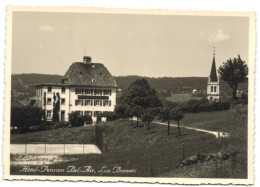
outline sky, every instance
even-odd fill
[[[209,76],[213,55],[213,46],[216,50],[216,62],[217,68],[230,58],[235,58],[239,54],[244,61],[248,62],[249,30],[249,21],[247,17],[199,16],[157,15],[108,14],[82,13],[29,12],[14,12],[13,17],[12,50],[12,74],[30,73],[53,74],[64,75],[67,70],[73,62],[82,62],[83,55],[91,56],[93,62],[102,63],[106,66],[112,75],[117,76],[135,75],[153,77],[205,77]]]

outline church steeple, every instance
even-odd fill
[[[207,89],[207,97],[209,101],[219,101],[220,94],[219,85],[219,80],[217,76],[216,66],[215,61],[215,46],[213,49],[213,59],[210,75],[208,78]]]
[[[216,69],[215,58],[215,47],[213,47],[213,60],[211,69],[210,78],[210,82],[217,82],[218,81]]]

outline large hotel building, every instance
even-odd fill
[[[78,111],[82,115],[89,115],[95,117],[100,113],[107,111],[110,112],[114,111],[116,103],[116,91],[117,85],[114,78],[103,64],[99,63],[92,63],[91,57],[85,55],[82,62],[74,62],[67,71],[62,79],[60,84],[56,84],[50,83],[40,84],[36,86],[36,105],[41,107],[45,111],[46,119],[48,120],[52,120],[53,112],[53,102],[60,102],[60,110],[59,115],[60,121],[68,121],[68,114],[74,111]]]

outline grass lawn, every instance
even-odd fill
[[[188,101],[193,99],[195,100],[199,100],[202,98],[200,97],[192,97],[192,94],[188,93],[185,93],[181,94],[172,94],[171,97],[167,97],[166,99],[172,102],[183,102]]]
[[[190,126],[203,127],[210,129],[214,129],[222,131],[227,131],[231,133],[231,137],[217,139],[212,135],[202,132],[181,128],[182,136],[178,136],[176,128],[171,127],[171,134],[167,136],[167,126],[156,124],[151,124],[151,129],[149,132],[145,126],[136,127],[135,122],[131,123],[130,121],[120,120],[106,123],[107,143],[107,152],[97,155],[65,155],[64,158],[74,157],[77,160],[66,162],[53,164],[48,167],[53,168],[63,168],[65,172],[51,172],[45,173],[37,172],[25,173],[28,175],[79,175],[112,176],[118,176],[149,177],[153,176],[172,177],[208,177],[247,178],[247,126],[239,120],[231,117],[229,111],[219,112],[192,114],[186,115],[181,124],[186,124]],[[207,154],[228,151],[233,152],[237,152],[236,160],[232,162],[228,161],[222,161],[219,163],[208,163],[198,164],[177,169],[174,168],[183,157],[182,142],[184,146],[184,157],[202,153]],[[82,134],[93,132],[89,127],[78,127],[80,128],[60,129],[55,132],[61,131],[66,132],[68,136],[78,137],[80,139],[82,131],[87,130]],[[97,173],[67,172],[68,165],[77,168],[87,166],[91,166]],[[117,166],[129,170],[134,169],[135,173],[112,173],[113,168]],[[25,174],[20,172],[21,166],[11,166],[11,174]],[[106,172],[98,172],[102,167],[106,167]]]
[[[83,144],[81,143],[87,144],[91,144],[95,143],[94,134],[94,126],[82,126],[84,127],[66,128],[61,128],[53,130],[49,130],[43,131],[33,132],[22,134],[11,134],[11,144],[15,144],[34,143],[46,143],[44,142],[51,144]]]

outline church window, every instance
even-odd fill
[[[211,92],[213,92],[213,86],[211,86]]]
[[[216,86],[214,86],[214,92],[216,92]]]

